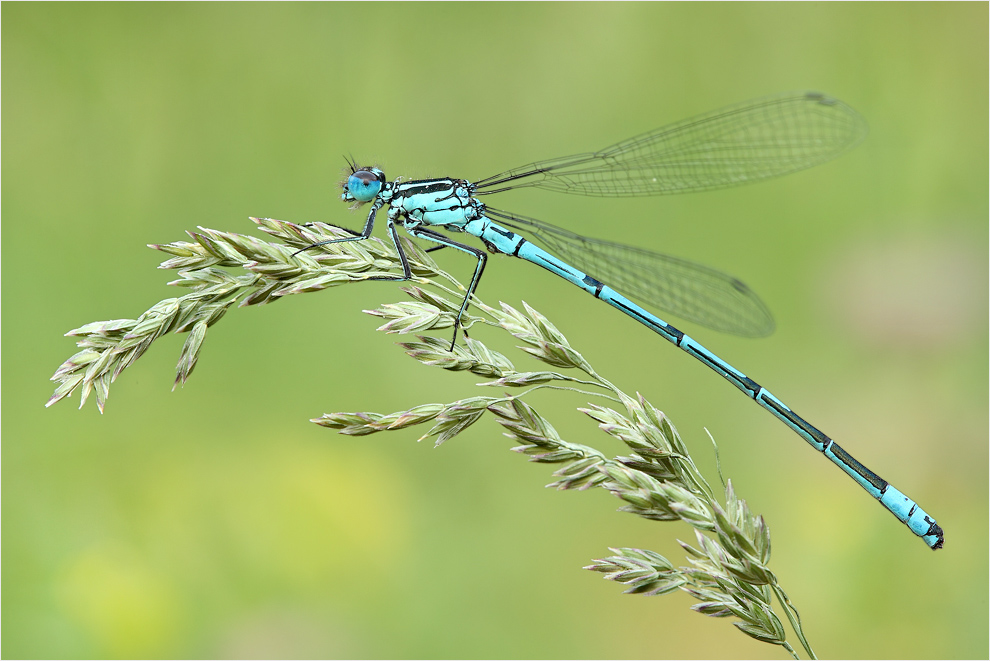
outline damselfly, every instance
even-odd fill
[[[773,320],[761,300],[743,283],[716,270],[640,248],[585,237],[535,219],[499,210],[482,203],[478,197],[529,186],[583,195],[612,197],[672,194],[729,187],[776,177],[828,161],[859,143],[866,134],[866,123],[858,113],[839,100],[817,93],[790,93],[751,101],[654,130],[595,152],[536,162],[477,181],[451,178],[389,182],[380,168],[351,165],[341,198],[347,202],[371,205],[363,231],[350,237],[313,244],[304,250],[329,243],[369,239],[378,210],[388,204],[386,228],[403,265],[402,281],[411,278],[410,268],[397,235],[396,224],[419,239],[474,255],[477,264],[454,325],[454,336],[486,264],[486,251],[454,241],[435,229],[469,233],[481,239],[489,251],[515,256],[539,265],[621,311],[707,365],[762,406],[839,467],[935,550],[943,545],[943,530],[913,501],[890,485],[751,379],[666,322],[635,303],[633,299],[712,329],[745,336],[764,336],[773,330]],[[547,251],[516,233],[523,231]]]

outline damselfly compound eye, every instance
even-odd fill
[[[369,202],[375,198],[382,188],[382,178],[375,172],[367,170],[359,170],[348,177],[347,184],[347,190],[354,199],[360,202]]]

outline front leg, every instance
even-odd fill
[[[315,247],[330,244],[350,241],[365,240],[369,238],[373,229],[375,219],[377,212],[381,206],[381,203],[376,202],[372,207],[365,224],[364,228],[361,233],[355,233],[355,236],[337,239],[333,239],[314,243],[296,251],[291,255],[293,256]],[[346,228],[339,228],[348,231],[353,231]],[[397,240],[396,245],[398,246]]]

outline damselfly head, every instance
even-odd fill
[[[383,171],[376,167],[358,167],[351,161],[351,172],[342,183],[343,193],[341,197],[343,201],[354,202],[360,204],[371,202],[378,195],[386,181]]]

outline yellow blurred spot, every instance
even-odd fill
[[[324,592],[352,580],[374,581],[374,576],[385,574],[396,553],[401,553],[407,538],[401,480],[386,463],[369,464],[367,454],[300,443],[290,437],[279,441],[267,439],[263,446],[235,457],[223,455],[222,464],[207,462],[202,477],[194,481],[196,493],[181,517],[184,526],[211,532],[204,538],[198,538],[197,546],[218,554],[209,561],[246,569],[254,580],[271,581],[285,589]],[[185,482],[176,476],[158,481],[157,499],[170,508],[176,508],[175,485]],[[360,564],[370,575],[359,579],[352,568]],[[222,548],[212,548],[208,541],[217,536],[224,541]]]
[[[139,556],[121,547],[107,545],[86,550],[74,558],[68,565],[57,586],[59,601],[64,611],[90,634],[99,647],[98,655],[118,658],[160,656],[167,641],[175,636],[180,609],[177,599],[166,578],[140,562]]]

